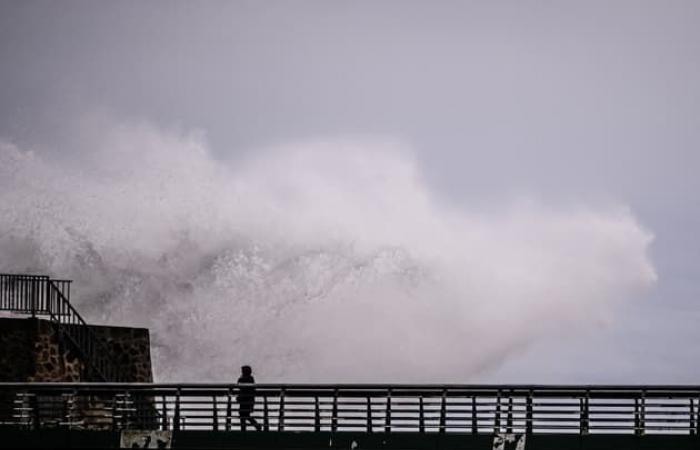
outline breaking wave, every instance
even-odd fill
[[[608,314],[612,304],[631,298],[654,283],[656,275],[646,252],[653,237],[638,224],[628,208],[552,207],[533,201],[508,203],[487,211],[451,207],[435,200],[410,153],[395,143],[344,140],[315,141],[268,149],[243,162],[221,162],[211,157],[203,140],[194,135],[164,131],[145,125],[126,125],[107,129],[93,149],[51,160],[0,142],[0,271],[47,273],[75,279],[74,302],[90,321],[150,327],[157,380],[231,381],[242,363],[252,364],[263,381],[425,381],[466,382],[537,338],[584,326]]]

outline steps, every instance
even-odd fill
[[[109,353],[104,343],[96,337],[86,322],[70,303],[70,294],[71,280],[54,279],[44,275],[0,274],[0,311],[7,311],[19,314],[48,317],[51,322],[55,324],[60,340],[76,352],[85,365],[86,371],[84,375],[86,380],[101,381],[125,381],[118,367],[111,363],[107,357]]]

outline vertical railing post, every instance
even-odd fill
[[[331,429],[332,433],[337,431],[338,419],[338,389],[335,389],[334,392],[333,403],[332,408]]]
[[[580,425],[580,434],[585,435],[589,434],[590,424],[589,407],[590,391],[587,389],[584,396],[580,400],[580,418],[581,416]]]
[[[526,401],[526,434],[531,435],[533,432],[533,391],[529,390]]]
[[[162,405],[161,412],[161,427],[163,431],[167,431],[168,427],[167,412],[167,408],[166,399],[165,395],[162,395],[161,398]]]
[[[263,415],[264,413],[263,422],[263,430],[265,431],[269,431],[269,414],[268,397],[266,393],[263,397]]]
[[[122,430],[130,428],[131,417],[129,417],[129,391],[124,391],[120,394],[121,398],[119,406],[120,410],[120,425]]]
[[[36,311],[37,307],[36,303],[35,286],[35,280],[33,279],[28,279],[27,282],[27,286],[26,293],[29,294],[31,303],[31,314],[32,318],[36,317]]]
[[[180,431],[180,420],[181,422],[180,413],[180,405],[181,389],[179,388],[178,387],[176,391],[175,404],[174,421],[173,426],[173,430],[176,431]]]
[[[118,426],[118,418],[119,420],[118,411],[118,393],[114,392],[112,398],[112,431],[117,431],[119,427]]]
[[[698,407],[696,411],[695,418],[695,434],[700,437],[700,396],[697,400]]]
[[[40,419],[41,415],[39,410],[40,406],[38,398],[36,393],[28,393],[29,400],[29,404],[31,409],[32,430],[39,430],[41,427],[41,423]]]
[[[640,402],[640,423],[639,434],[640,436],[645,434],[646,424],[646,391],[643,389],[641,393]]]
[[[425,431],[424,416],[424,402],[423,395],[419,395],[419,431],[420,433],[424,433]]]
[[[217,399],[216,395],[212,395],[212,401],[213,417],[212,415],[213,423],[213,431],[218,431],[218,410]]]
[[[642,429],[641,404],[640,397],[634,397],[634,434],[638,436],[642,436]]]
[[[315,418],[314,428],[316,432],[320,432],[321,428],[321,422],[320,405],[319,398],[317,394],[315,397],[315,414],[314,418]]]
[[[511,391],[508,398],[508,407],[506,425],[506,433],[512,433],[513,427],[513,392]]]
[[[48,313],[49,309],[44,300],[44,291],[43,286],[40,279],[36,279],[34,282],[33,294],[37,299],[37,307],[38,311],[40,311],[44,314]]]
[[[496,400],[496,404],[494,420],[494,427],[493,432],[496,433],[500,433],[500,421],[501,397],[501,393],[500,388],[497,392]]]
[[[443,389],[441,403],[440,414],[439,427],[439,431],[440,433],[444,433],[446,428],[446,416],[447,412],[446,399],[446,389]]]
[[[139,428],[138,423],[138,405],[136,399],[132,399],[132,394],[128,389],[125,393],[125,398],[128,402],[124,405],[128,415],[127,428],[133,429],[134,428]],[[136,424],[136,427],[133,426]]]
[[[392,390],[390,387],[388,390],[386,402],[385,421],[385,432],[390,434],[391,430],[391,408],[392,394]]]
[[[367,432],[371,433],[373,431],[372,426],[372,415],[371,402],[371,398],[372,397],[368,396],[366,397],[367,403],[366,409],[367,421]]]
[[[232,399],[233,397],[232,388],[229,387],[227,394],[226,418],[225,424],[225,428],[226,432],[231,430],[232,416]]]
[[[45,288],[45,292],[46,300],[48,307],[47,309],[51,312],[53,312],[54,308],[54,306],[51,301],[51,295],[50,284],[48,280],[44,281]]]
[[[37,280],[35,288],[37,295],[39,299],[39,308],[45,313],[52,313],[50,306],[45,295],[46,291],[41,282]]]
[[[135,425],[133,428],[138,429],[143,428],[142,423],[142,411],[141,397],[139,391],[135,391],[134,393],[131,393],[132,399],[132,407],[133,411],[132,420]]]
[[[475,393],[472,397],[471,406],[471,433],[473,434],[477,434],[478,432],[478,427],[477,404],[476,397]]]
[[[285,414],[284,410],[285,398],[285,391],[284,387],[281,391],[280,396],[279,408],[278,421],[278,431],[284,431],[284,420]]]
[[[694,399],[691,397],[689,400],[689,434],[691,435],[695,435],[696,431],[696,421],[694,403]]]

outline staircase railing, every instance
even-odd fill
[[[71,281],[55,279],[42,275],[32,275],[0,274],[0,310],[9,311],[22,314],[29,314],[33,317],[40,316],[46,316],[56,325],[59,337],[68,343],[80,356],[86,367],[88,378],[94,378],[103,381],[124,381],[120,370],[111,363],[107,356],[109,352],[106,346],[94,333],[85,321],[70,303],[70,291]]]

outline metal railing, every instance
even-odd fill
[[[30,275],[0,274],[0,310],[23,314],[28,314],[33,317],[40,316],[46,316],[56,325],[59,338],[64,339],[79,355],[86,366],[88,377],[103,381],[124,381],[121,372],[107,357],[109,353],[106,347],[95,335],[86,322],[70,303],[70,293],[71,281],[54,279],[41,275]]]
[[[503,433],[630,434],[635,435],[658,434],[700,435],[700,386],[481,386],[435,385],[425,386],[403,385],[255,385],[256,400],[252,415],[263,431],[332,431],[444,433]],[[231,431],[241,430],[236,399],[241,387],[234,384],[64,384],[0,383],[0,423],[34,429],[49,427],[105,428],[114,430],[139,429]]]
[[[62,299],[70,299],[70,280],[51,280],[48,276],[38,275],[28,275],[0,274],[0,310],[10,311],[34,316],[41,315],[53,315],[61,313]],[[49,285],[53,283],[53,288]]]

